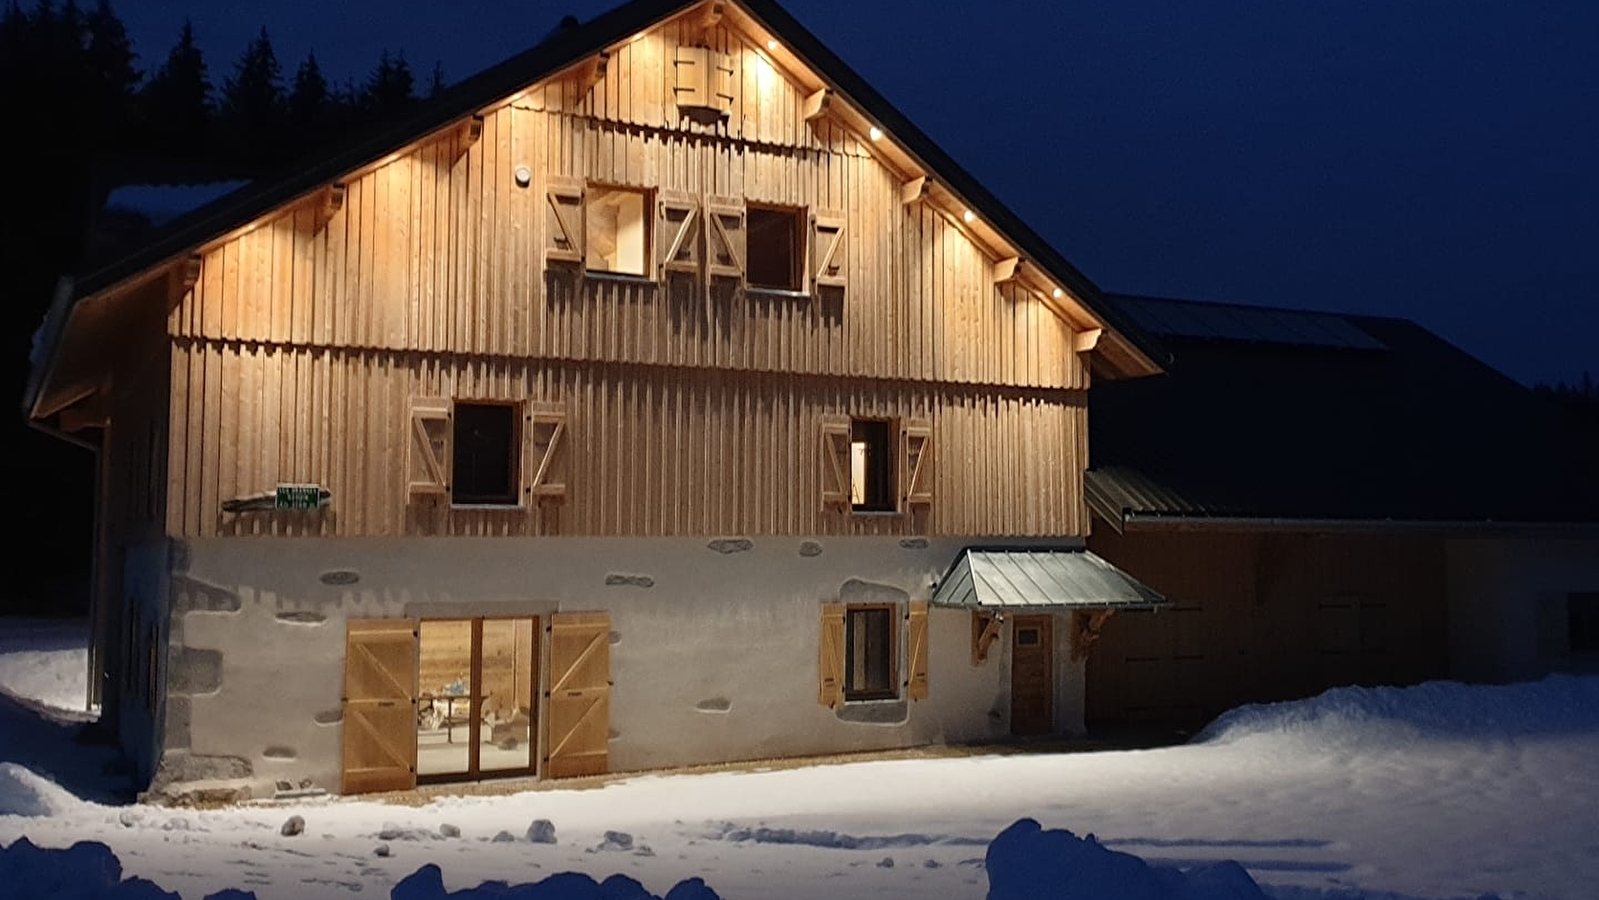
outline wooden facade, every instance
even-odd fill
[[[1446,575],[1443,539],[1423,536],[1314,534],[1291,532],[1151,532],[1117,535],[1104,528],[1091,538],[1091,548],[1171,599],[1172,607],[1157,612],[1121,611],[1105,622],[1088,658],[1086,715],[1090,722],[1131,721],[1196,726],[1239,704],[1300,699],[1340,685],[1408,684],[1447,676]]]
[[[897,534],[1083,535],[1088,528],[1081,493],[1088,375],[1073,327],[1036,292],[998,271],[1004,263],[956,217],[904,195],[904,175],[864,137],[807,108],[808,93],[737,29],[684,17],[630,41],[595,66],[532,88],[202,250],[197,279],[168,315],[172,394],[166,530],[175,537],[270,533],[354,536],[463,535]],[[413,406],[419,398],[503,401],[565,417],[564,490],[500,509],[417,502],[404,479]],[[898,516],[856,516],[823,504],[822,420],[841,415],[925,422],[931,460],[929,501]],[[699,233],[686,237],[710,257],[724,228],[740,228],[739,211],[767,206],[797,211],[806,227],[802,291],[751,288],[683,250],[685,217],[697,213]],[[647,199],[652,225],[651,267],[643,277],[584,272],[562,200],[584,185],[635,189]],[[726,123],[705,127],[677,117],[672,98],[679,47],[710,46],[733,67]],[[333,493],[329,511],[262,516],[222,513],[221,503],[287,482],[316,482]]]

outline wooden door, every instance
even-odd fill
[[[357,619],[348,621],[342,727],[342,792],[346,794],[409,789],[415,786],[416,732],[417,634],[413,621],[406,619]]]
[[[560,613],[551,617],[549,652],[549,682],[546,748],[544,776],[553,778],[606,773],[608,768],[609,714],[609,646],[610,622],[608,612]]]
[[[1013,621],[1012,632],[1011,703],[1011,732],[1015,735],[1047,734],[1053,732],[1053,633],[1051,616],[1017,616]]]

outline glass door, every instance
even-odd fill
[[[537,663],[536,618],[429,619],[421,621],[417,703],[417,773],[419,781],[448,781],[470,779],[485,774],[532,774],[534,767]]]

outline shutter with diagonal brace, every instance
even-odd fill
[[[705,206],[707,242],[706,247],[706,273],[713,278],[728,278],[741,281],[745,278],[747,244],[746,213],[742,199],[707,196]]]
[[[848,509],[851,503],[851,421],[849,416],[822,416],[820,429],[821,497],[823,509],[838,507]]]
[[[819,702],[826,707],[835,707],[842,701],[845,669],[845,604],[838,602],[827,602],[822,605],[820,625],[819,650]]]
[[[843,212],[827,211],[817,211],[811,217],[812,233],[810,242],[811,262],[810,271],[811,283],[816,288],[844,288],[847,282],[847,260],[845,236],[845,218]]]
[[[350,794],[376,791],[407,790],[415,787],[416,729],[417,638],[415,623],[407,619],[354,619],[347,621],[347,631],[342,726],[342,793]]]
[[[549,655],[550,661],[546,748],[544,776],[553,778],[600,774],[608,772],[609,711],[610,701],[609,664],[610,616],[605,612],[557,613],[551,617]]]
[[[928,601],[910,601],[908,606],[907,619],[907,675],[905,683],[906,695],[910,700],[922,700],[928,696]]]
[[[567,415],[565,405],[559,402],[535,401],[529,403],[527,415],[528,435],[528,459],[525,471],[532,473],[524,490],[533,495],[535,500],[548,498],[561,501],[566,495],[567,456],[566,442]]]
[[[410,423],[406,464],[406,502],[427,495],[448,495],[451,469],[451,401],[447,398],[419,398],[410,400]]]
[[[933,500],[932,449],[932,429],[930,421],[919,419],[907,419],[902,423],[900,444],[901,458],[900,463],[902,508],[931,504]]]
[[[702,248],[700,207],[696,196],[684,192],[661,190],[659,194],[655,246],[657,250],[657,277],[664,281],[671,273],[681,273],[696,277],[700,275]]]
[[[582,266],[585,260],[585,182],[581,179],[551,175],[547,188],[547,202],[545,252],[545,263],[574,263]]]

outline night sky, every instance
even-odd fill
[[[1599,4],[1588,0],[995,0],[976,4],[898,0],[784,0],[786,8],[1104,290],[1412,318],[1525,384],[1599,373],[1599,21]],[[384,48],[404,51],[423,86],[436,60],[453,82],[533,45],[567,12],[588,20],[616,0],[514,3],[490,0],[341,0],[328,4],[276,0],[114,0],[147,69],[159,64],[189,16],[217,85],[264,24],[288,76],[311,48],[334,81],[363,79]]]

